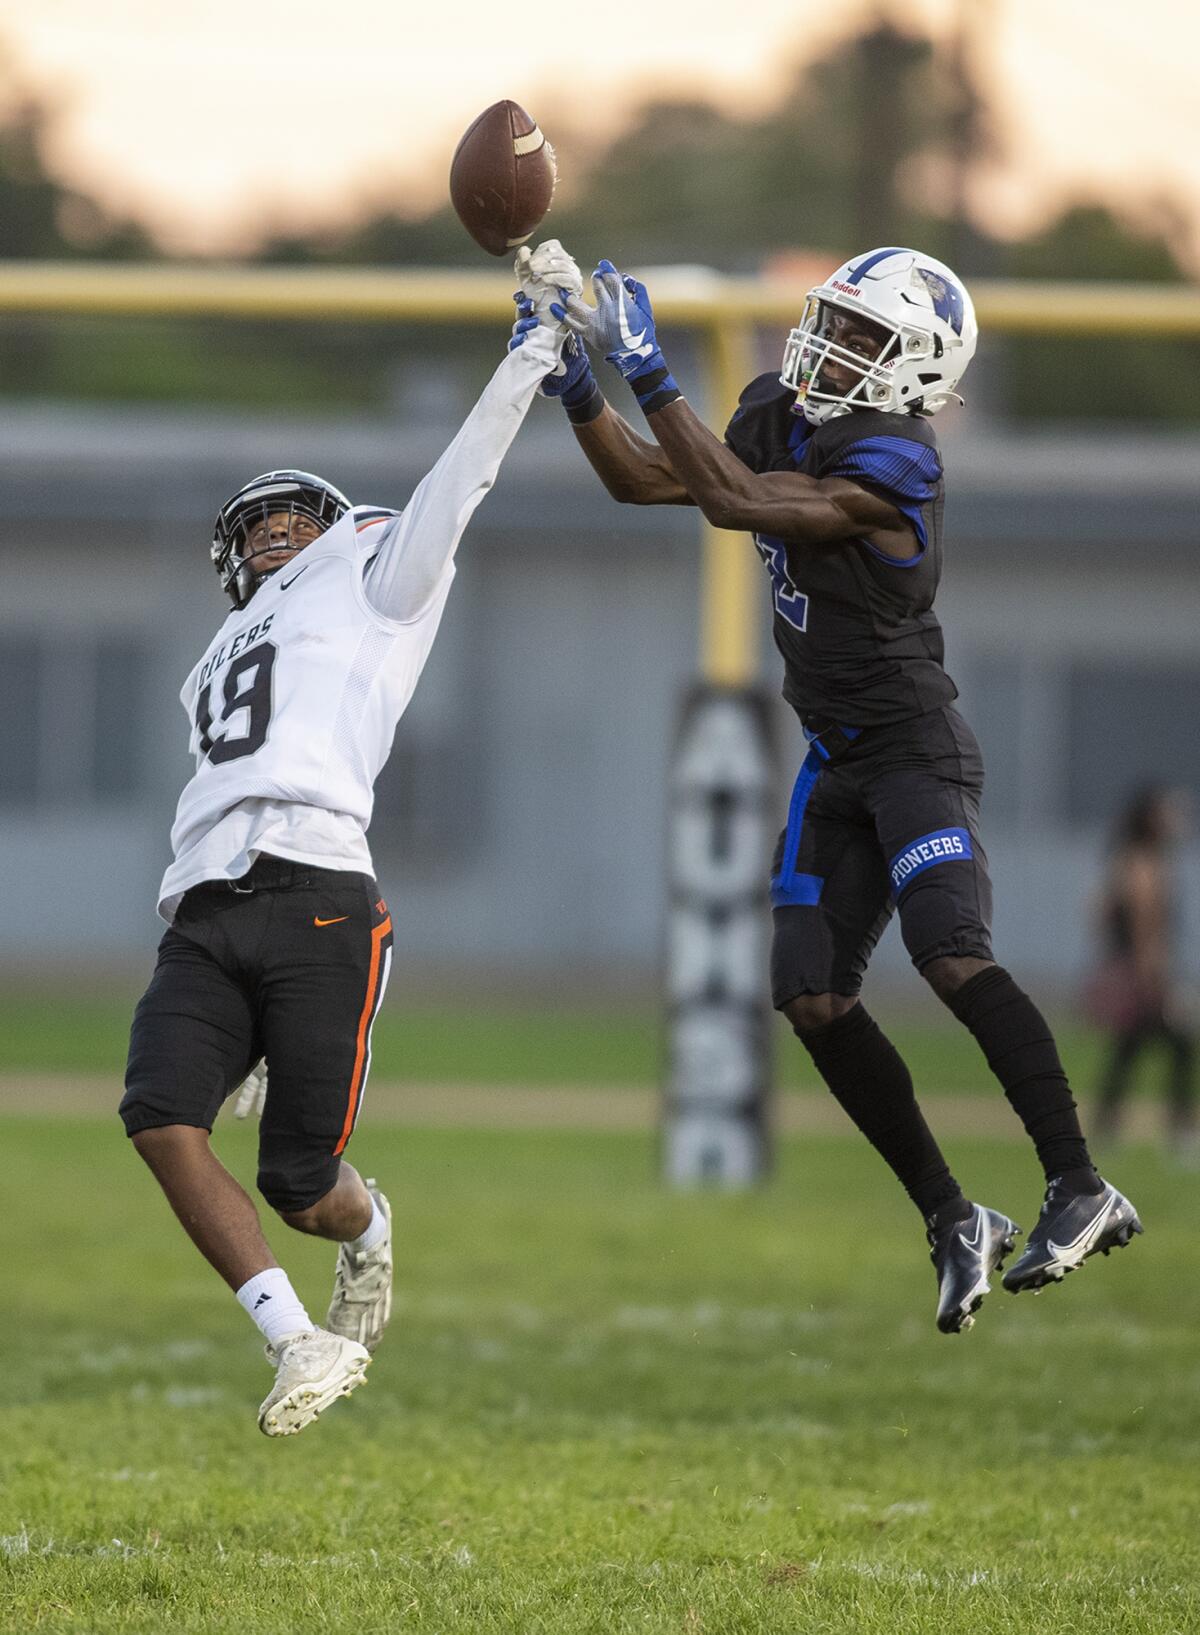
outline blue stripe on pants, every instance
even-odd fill
[[[814,906],[819,903],[824,881],[822,877],[795,873],[805,812],[810,796],[826,759],[815,744],[810,750],[798,773],[791,796],[780,871],[771,878],[770,891],[772,906]]]

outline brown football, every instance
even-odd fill
[[[484,250],[497,257],[508,254],[531,237],[550,207],[556,180],[555,153],[530,115],[516,103],[505,99],[490,106],[473,121],[457,144],[450,170],[450,196],[456,212],[469,234]]]

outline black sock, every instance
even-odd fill
[[[965,1218],[971,1211],[916,1103],[910,1074],[900,1055],[860,1004],[824,1027],[796,1032],[822,1077],[841,1106],[893,1170],[924,1218],[937,1214],[940,1223]]]
[[[1070,1190],[1089,1192],[1101,1188],[1077,1116],[1076,1106],[1050,1030],[1040,1011],[1003,968],[991,966],[968,980],[948,1001],[950,1009],[973,1034],[1035,1145],[1047,1179],[1065,1175]]]

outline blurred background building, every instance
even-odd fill
[[[0,316],[0,965],[144,961],[174,801],[189,768],[178,686],[226,609],[206,553],[216,506],[254,472],[283,464],[317,469],[360,501],[400,505],[455,430],[505,342],[503,315],[494,332]],[[539,404],[468,535],[442,633],[379,789],[372,840],[404,953],[475,980],[642,982],[660,958],[667,755],[681,691],[697,667],[698,554],[693,513],[615,507],[599,489],[554,406]],[[1069,980],[1084,961],[1087,899],[1102,833],[1131,786],[1153,776],[1200,790],[1200,526],[1200,341],[1139,338],[987,338],[967,382],[968,409],[940,417],[948,473],[947,570],[939,603],[952,673],[988,758],[985,828],[997,886],[997,940],[1006,962],[1034,976]],[[945,8],[942,27],[901,26],[899,7],[865,7],[844,34],[804,53],[784,90],[756,109],[672,94],[631,103],[615,136],[588,129],[576,103],[554,126],[565,183],[549,227],[582,257],[613,253],[631,265],[700,263],[743,274],[836,262],[871,244],[917,242],[970,276],[1186,282],[1197,268],[1196,215],[1188,198],[1149,181],[1134,194],[1077,192],[1019,231],[999,232],[986,203],[1005,162],[1005,137],[983,25],[1005,6]],[[0,258],[162,259],[170,239],[112,189],[89,191],[62,158],[61,113],[12,62],[0,79]],[[446,207],[406,212],[389,202],[261,231],[239,254],[269,264],[475,265],[478,256]],[[678,374],[695,383],[703,371],[683,338],[671,345]],[[785,766],[800,754],[797,730],[779,707]],[[777,366],[783,336],[760,334],[761,368]],[[763,581],[763,676],[776,684]],[[1189,902],[1200,904],[1200,855],[1185,858]],[[887,938],[881,970],[899,977],[904,951]]]

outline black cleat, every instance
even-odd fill
[[[1106,1182],[1098,1194],[1065,1193],[1056,1177],[1049,1186],[1036,1227],[1032,1230],[1025,1252],[1003,1277],[1003,1286],[1012,1293],[1039,1289],[1078,1268],[1088,1257],[1098,1252],[1107,1255],[1112,1248],[1125,1246],[1144,1229],[1131,1202]]]
[[[939,1287],[937,1326],[942,1333],[964,1332],[972,1326],[976,1312],[990,1289],[989,1276],[1002,1265],[1005,1256],[1012,1252],[1020,1228],[1005,1215],[979,1205],[972,1205],[972,1213],[967,1219],[950,1223],[939,1231],[926,1230],[931,1249],[930,1257],[937,1271]]]

